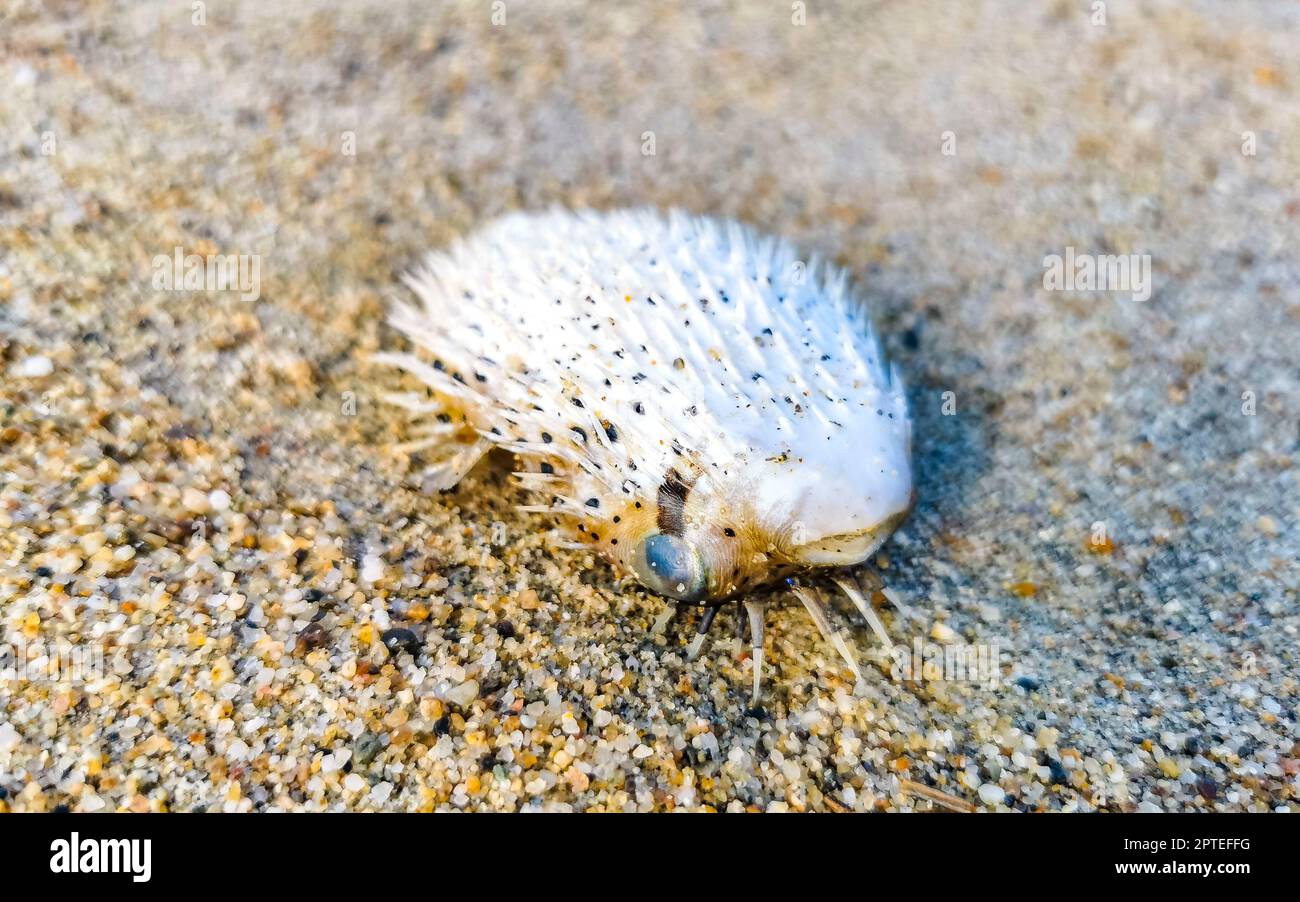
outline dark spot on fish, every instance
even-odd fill
[[[674,469],[669,469],[657,492],[658,511],[656,520],[660,530],[669,535],[679,536],[683,534],[685,529],[684,509],[686,500],[691,490],[691,485],[683,480],[680,474]]]

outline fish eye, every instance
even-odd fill
[[[641,541],[635,549],[631,563],[632,569],[640,582],[654,592],[682,601],[693,602],[702,597],[706,589],[706,574],[700,555],[692,544],[678,537],[661,533],[649,536]]]

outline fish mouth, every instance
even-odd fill
[[[907,506],[874,526],[857,532],[834,535],[801,545],[792,550],[790,557],[799,564],[816,567],[839,566],[849,566],[862,563],[875,553],[906,518],[914,505],[916,496],[914,490]]]

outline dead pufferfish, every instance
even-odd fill
[[[805,605],[818,628],[862,679],[846,637],[832,629],[818,591],[793,577],[863,563],[905,518],[914,501],[910,463],[911,423],[899,373],[886,365],[864,303],[850,292],[845,271],[828,263],[802,262],[788,244],[732,222],[657,211],[551,212],[509,214],[435,254],[405,280],[420,303],[395,303],[390,321],[419,351],[375,355],[422,380],[428,392],[387,396],[412,413],[417,440],[403,447],[433,457],[424,479],[436,489],[451,488],[494,446],[517,454],[522,485],[543,500],[522,510],[558,515],[579,541],[652,592],[705,609],[687,656],[697,655],[719,605],[740,599],[747,610],[752,649],[754,704],[762,684],[763,612],[757,590],[783,579]],[[854,580],[834,579],[884,642],[890,644],[880,620]]]

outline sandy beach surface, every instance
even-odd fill
[[[1014,810],[1025,811],[1296,810],[1300,805],[1297,417],[1300,376],[1300,6],[1290,2],[1107,2],[1014,3],[877,2],[606,4],[515,2],[10,2],[0,8],[0,657],[0,810]],[[762,706],[749,708],[750,655],[728,608],[699,660],[684,659],[696,616],[625,584],[589,554],[557,548],[551,521],[524,513],[507,457],[491,457],[452,493],[421,492],[415,461],[391,449],[407,435],[401,415],[377,396],[407,383],[368,357],[401,344],[382,313],[421,254],[506,211],[552,205],[677,207],[741,219],[849,267],[906,379],[915,422],[916,512],[860,580],[887,585],[906,610],[872,595],[895,643],[994,653],[990,680],[924,672],[897,680],[875,637],[840,603],[835,618],[870,665],[860,687],[793,598],[772,593]],[[1133,254],[1150,290],[1047,290],[1045,257]],[[257,291],[166,290],[158,272],[174,252],[244,256]]]

